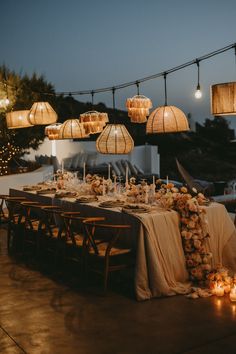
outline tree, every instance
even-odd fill
[[[36,126],[24,129],[8,129],[6,123],[6,113],[12,110],[26,110],[31,108],[32,104],[36,101],[47,101],[53,105],[55,102],[54,87],[49,83],[47,83],[43,76],[39,76],[34,73],[31,78],[27,75],[21,76],[13,71],[11,71],[4,65],[0,67],[0,147],[0,174],[7,174],[9,162],[14,158],[19,157],[24,154],[27,149],[32,148],[36,149],[44,139],[44,127],[40,126]],[[7,104],[7,100],[9,100],[9,104]]]

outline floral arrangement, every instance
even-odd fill
[[[205,218],[205,210],[203,206],[207,204],[207,200],[203,194],[193,190],[194,196],[190,193],[186,187],[176,188],[170,183],[166,185],[162,184],[156,194],[156,199],[161,206],[167,209],[172,209],[178,212],[180,219],[180,231],[182,239],[183,248],[186,260],[186,266],[188,270],[191,281],[204,281],[211,270],[211,261],[212,254],[206,251],[206,245],[205,247],[206,240],[209,235],[207,229],[207,224]]]
[[[95,174],[96,175],[92,175],[88,174],[86,177],[86,183],[88,183],[89,184],[91,188],[91,192],[96,195],[102,195],[107,193],[112,190],[112,183],[111,179],[106,179],[99,176]]]
[[[142,184],[135,185],[135,179],[133,179],[131,178],[129,182],[126,186],[126,192],[127,202],[143,203],[147,204],[149,200],[149,198],[150,186],[145,182],[140,183]]]

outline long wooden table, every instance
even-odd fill
[[[66,210],[76,210],[81,212],[81,215],[88,216],[103,216],[115,223],[128,223],[132,225],[132,231],[123,241],[133,245],[136,249],[135,289],[137,300],[145,300],[154,297],[167,296],[187,293],[191,285],[188,280],[188,273],[185,264],[185,260],[179,228],[179,215],[174,211],[166,211],[159,208],[148,213],[138,214],[130,214],[122,212],[121,208],[115,208],[107,209],[99,207],[98,202],[83,204],[77,203],[75,199],[71,198],[54,198],[53,195],[38,195],[34,192],[26,192],[22,190],[10,189],[10,195],[15,196],[25,196],[29,199],[35,201],[39,201],[44,204],[55,205],[59,205]],[[212,263],[213,268],[220,263],[228,267],[234,272],[236,272],[236,232],[235,227],[224,206],[217,203],[213,203],[208,207],[206,207],[206,214],[210,238],[208,239],[207,250],[213,254]]]

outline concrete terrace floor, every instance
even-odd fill
[[[149,301],[141,302],[136,301],[131,290],[132,286],[127,286],[121,282],[115,285],[114,278],[107,296],[100,296],[98,286],[88,287],[86,291],[79,287],[78,280],[72,277],[69,281],[52,271],[42,272],[42,268],[29,266],[8,256],[6,248],[6,233],[5,229],[0,229],[0,354],[7,354],[33,353],[42,354],[95,354],[109,354],[113,353],[128,354],[133,353],[178,354],[182,353],[189,354],[225,354],[236,353],[236,305],[231,304],[227,297],[190,300],[181,295],[169,298],[153,299]]]

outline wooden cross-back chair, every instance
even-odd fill
[[[131,248],[123,248],[120,246],[122,242],[120,237],[127,237],[127,232],[131,232],[131,225],[126,224],[122,225],[118,224],[110,224],[96,221],[96,220],[92,218],[84,221],[84,225],[86,237],[86,250],[87,260],[86,262],[88,270],[90,270],[100,274],[103,276],[103,288],[105,293],[107,289],[108,276],[110,272],[118,271],[130,267],[134,265],[134,256]]]
[[[62,214],[64,221],[65,228],[64,251],[64,261],[68,263],[75,262],[79,264],[79,270],[82,276],[84,276],[85,270],[85,264],[84,259],[85,255],[84,251],[85,243],[85,239],[83,221],[90,218],[84,216],[80,216],[80,212],[67,212]],[[103,216],[94,218],[98,221],[104,220]]]
[[[7,242],[8,253],[9,252],[14,252],[18,251],[20,246],[22,242],[23,232],[23,228],[24,228],[21,216],[22,212],[22,207],[21,205],[22,201],[26,201],[28,199],[25,197],[20,197],[6,196],[4,200],[7,208],[8,220]]]

